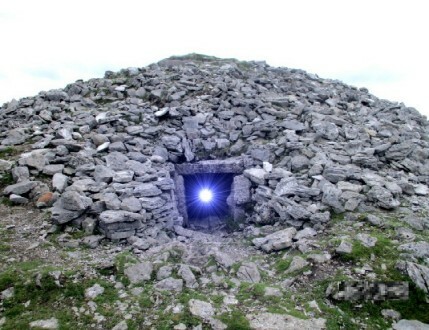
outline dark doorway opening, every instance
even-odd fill
[[[194,174],[183,175],[185,191],[186,208],[189,227],[197,229],[213,229],[222,226],[225,222],[226,218],[231,215],[230,208],[227,202],[228,197],[231,193],[231,188],[234,175],[231,173],[198,173]]]

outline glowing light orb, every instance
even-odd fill
[[[207,203],[209,203],[213,198],[213,194],[211,190],[206,188],[203,188],[199,193],[199,198],[202,202]]]

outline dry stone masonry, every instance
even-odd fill
[[[37,207],[50,207],[52,223],[59,226],[69,225],[83,228],[88,235],[103,235],[91,241],[96,245],[102,237],[114,240],[127,239],[143,250],[159,243],[168,241],[185,227],[192,227],[188,218],[189,202],[186,196],[186,175],[208,174],[229,174],[232,181],[227,200],[228,214],[206,222],[200,229],[212,229],[224,226],[228,218],[242,228],[249,224],[278,225],[286,231],[254,240],[255,245],[268,252],[288,247],[296,230],[304,228],[322,229],[333,214],[351,211],[393,210],[399,208],[402,200],[412,198],[417,209],[420,199],[428,195],[429,170],[428,121],[414,109],[377,98],[363,88],[358,89],[334,80],[323,79],[300,70],[270,67],[263,62],[244,62],[192,55],[170,58],[143,68],[128,68],[116,73],[107,71],[104,78],[75,82],[60,90],[53,90],[4,104],[0,110],[0,150],[15,148],[23,151],[17,162],[0,161],[0,173],[4,177],[11,173],[14,182],[3,189],[3,194],[15,204],[34,202]],[[409,221],[414,225],[426,229],[429,223]]]

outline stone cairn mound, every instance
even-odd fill
[[[429,170],[428,121],[414,109],[377,98],[363,88],[358,89],[338,81],[323,79],[300,70],[272,67],[262,62],[241,62],[230,59],[221,59],[194,54],[181,57],[173,57],[143,68],[129,68],[116,72],[106,72],[104,78],[75,82],[60,90],[41,92],[36,96],[5,103],[0,110],[0,151],[13,148],[23,151],[15,162],[0,159],[0,174],[4,177],[11,174],[15,183],[6,186],[2,194],[14,204],[34,202],[37,207],[50,207],[52,222],[58,226],[69,225],[81,228],[89,235],[102,234],[97,238],[139,240],[142,250],[167,240],[183,231],[186,214],[183,204],[183,185],[180,174],[190,169],[192,173],[212,171],[234,172],[234,182],[228,202],[234,220],[239,221],[242,228],[248,224],[277,224],[282,228],[292,227],[322,229],[334,213],[350,211],[370,212],[377,209],[390,210],[397,209],[405,198],[419,198],[428,194]]]

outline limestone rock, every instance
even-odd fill
[[[239,268],[237,272],[237,278],[242,281],[254,283],[259,283],[261,279],[261,277],[258,268],[256,264],[252,262],[247,262],[242,264]]]
[[[195,299],[191,299],[189,302],[189,310],[192,315],[201,318],[205,320],[207,320],[213,316],[214,316],[215,311],[213,307],[210,303],[203,301]]]
[[[400,202],[393,197],[392,193],[388,190],[382,187],[378,186],[375,186],[371,188],[372,189],[368,192],[367,196],[369,200],[374,202],[380,207],[386,209],[393,209],[397,208],[400,204]]]
[[[92,199],[81,194],[76,191],[66,191],[61,197],[62,207],[67,210],[72,211],[83,211],[89,208],[93,203]]]
[[[97,284],[95,284],[91,287],[86,289],[85,292],[85,298],[91,300],[104,293],[105,289],[101,285]]]
[[[395,330],[429,330],[429,324],[426,324],[416,320],[407,320],[403,319],[398,322],[393,324],[392,327]]]
[[[142,262],[128,267],[124,269],[124,273],[128,278],[129,279],[131,284],[137,284],[146,281],[150,280],[153,271],[153,267],[151,263],[149,262]]]
[[[33,321],[29,323],[30,328],[34,328],[45,329],[55,330],[59,328],[59,323],[58,319],[54,318],[49,318],[51,319]]]
[[[421,242],[415,242],[403,244],[398,247],[398,250],[408,252],[418,258],[428,258],[429,256],[429,243],[424,241],[419,241]]]
[[[304,268],[310,264],[306,261],[306,260],[299,256],[294,256],[291,263],[289,267],[286,271],[286,273],[292,273],[296,271],[298,271]]]
[[[276,251],[284,249],[290,247],[292,244],[292,240],[296,233],[296,229],[292,227],[282,230],[278,231],[272,234],[266,236],[262,238],[256,238],[251,241],[257,247],[262,249],[266,252]]]
[[[36,186],[36,182],[34,181],[22,181],[24,182],[19,182],[15,184],[7,186],[4,190],[3,193],[6,195],[14,194],[18,195],[22,195],[27,193]]]
[[[250,314],[245,317],[249,320],[251,330],[252,329],[255,330],[293,330],[297,329],[308,330],[326,329],[326,320],[321,318],[312,319],[306,320],[301,319],[288,315],[283,314],[263,313],[257,314]]]
[[[181,292],[183,289],[183,280],[181,279],[175,279],[171,277],[162,280],[155,284],[154,288],[159,291],[164,291],[171,292],[169,291],[176,292]]]

